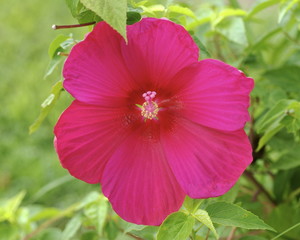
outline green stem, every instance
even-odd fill
[[[24,237],[23,240],[28,240],[35,236],[43,230],[47,228],[49,226],[56,222],[62,218],[63,218],[69,215],[78,209],[79,204],[77,203],[75,204],[70,206],[70,207],[63,211],[55,217],[50,219],[46,221],[42,224],[36,229],[35,230]]]
[[[285,234],[290,231],[299,226],[300,226],[300,222],[291,227],[286,230],[273,238],[270,240],[274,240],[277,239]]]

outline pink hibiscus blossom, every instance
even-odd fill
[[[239,70],[218,60],[209,59],[198,61],[199,53],[198,47],[184,28],[168,20],[145,18],[139,22],[127,27],[128,43],[105,22],[98,23],[90,34],[81,42],[74,46],[64,66],[64,87],[75,99],[60,117],[54,129],[56,150],[62,165],[75,177],[89,183],[101,183],[103,193],[110,201],[114,210],[124,219],[137,224],[160,225],[166,216],[180,208],[186,195],[195,198],[206,198],[219,196],[227,192],[234,184],[252,160],[252,150],[248,138],[243,129],[245,122],[249,120],[249,94],[253,87],[253,79],[247,77]]]

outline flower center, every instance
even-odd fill
[[[156,94],[156,92],[154,91],[148,91],[142,95],[145,100],[145,101],[141,107],[140,105],[141,110],[141,114],[145,119],[145,120],[149,119],[151,120],[154,119],[152,118],[157,119],[157,115],[159,111],[158,104],[152,100],[155,98]]]

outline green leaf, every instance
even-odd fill
[[[286,197],[286,193],[290,190],[290,181],[293,175],[293,171],[279,171],[274,177],[273,192],[276,199],[276,202],[280,203]]]
[[[260,138],[258,146],[257,151],[261,149],[270,139],[282,129],[286,127],[288,131],[294,133],[297,137],[297,133],[300,128],[300,103],[295,100],[284,99],[281,100],[272,108],[258,121],[256,125],[258,133],[264,132],[264,135]]]
[[[191,213],[194,213],[199,207],[203,201],[203,199],[193,199],[188,196],[186,196],[186,197],[183,204],[186,209]]]
[[[68,7],[71,12],[72,16],[76,18],[77,14],[78,16],[79,11],[78,6],[79,0],[65,0],[66,3]]]
[[[66,0],[67,5],[69,8],[73,17],[77,19],[80,24],[94,21],[99,21],[102,19],[97,19],[97,16],[93,11],[89,10],[83,6],[83,4],[78,0]]]
[[[68,240],[72,238],[76,233],[79,229],[81,225],[81,216],[77,215],[75,215],[67,224],[63,232],[62,231],[62,235],[61,239],[66,240]]]
[[[281,0],[268,0],[264,1],[258,4],[248,13],[247,18],[247,19],[252,17],[258,13],[271,6],[277,4],[281,2]]]
[[[237,43],[244,46],[248,45],[248,41],[246,35],[246,31],[243,19],[238,17],[231,17],[233,18],[229,18],[225,19],[220,23],[216,26],[216,30],[229,40],[233,42]]]
[[[212,222],[226,226],[241,227],[241,228],[250,229],[264,229],[268,230],[275,231],[274,229],[265,223],[259,217],[237,205],[229,203],[223,202],[217,202],[210,205],[206,208],[206,210],[211,218]]]
[[[290,65],[292,66],[283,66],[279,68],[272,70],[266,72],[263,76],[263,77],[267,79],[273,84],[281,88],[291,94],[294,94],[294,96],[300,98],[300,86],[299,82],[300,70],[300,66],[296,66]]]
[[[62,35],[58,35],[51,43],[48,50],[48,54],[50,58],[52,58],[56,55],[57,51],[61,48],[61,44],[67,40],[67,39],[71,39],[70,38],[69,36]]]
[[[264,237],[256,236],[255,236],[246,236],[239,239],[240,240],[269,240],[265,238]]]
[[[279,159],[271,165],[272,170],[273,169],[280,170],[286,170],[294,168],[300,166],[300,157],[299,159],[300,153],[300,145],[299,143],[294,141],[290,141],[290,144],[285,146],[285,149],[278,149],[282,155]],[[279,183],[282,185],[285,183],[283,182]]]
[[[65,52],[66,50],[67,49],[74,44],[75,44],[75,42],[72,36],[58,35],[51,43],[48,50],[48,54],[51,59],[45,75],[44,78],[52,74],[52,73],[58,64],[64,60],[64,57],[57,54],[60,52]]]
[[[57,56],[59,55],[55,56],[51,59],[51,60],[47,68],[47,70],[44,76],[44,80],[45,79],[52,74],[56,67],[62,62],[64,58],[61,56]]]
[[[96,200],[88,204],[84,207],[84,213],[89,219],[96,227],[97,231],[99,235],[102,235],[103,229],[107,214],[108,210],[108,202],[107,198],[102,195],[97,194],[99,195],[98,196]]]
[[[135,11],[128,11],[127,14],[127,25],[131,25],[141,20],[141,16],[142,17],[140,13]]]
[[[25,195],[25,191],[21,191],[20,193],[11,198],[6,201],[5,202],[3,206],[0,206],[0,222],[6,220],[7,220],[10,222],[14,222],[16,219],[16,213]]]
[[[93,203],[97,202],[101,195],[97,192],[95,191],[93,191],[89,193],[80,203],[77,208],[77,210],[79,210],[88,205],[92,203]]]
[[[126,19],[127,5],[127,1],[125,0],[81,0],[82,4],[87,8],[93,11],[105,21],[113,28],[121,34],[126,41],[127,41],[126,32]]]
[[[154,4],[156,5],[146,6],[140,6],[143,10],[145,13],[145,14],[158,18],[157,13],[162,13],[166,11],[166,9],[164,5],[158,4]]]
[[[29,128],[29,133],[31,134],[37,130],[40,126],[46,117],[52,109],[57,101],[59,97],[62,90],[63,90],[62,81],[58,81],[52,88],[50,95],[47,98],[41,105],[41,111],[39,116],[36,120]]]
[[[157,240],[182,240],[187,238],[190,234],[193,228],[195,221],[195,219],[190,215],[188,215],[182,212],[175,212],[167,217],[160,227],[158,231]]]
[[[296,101],[294,100],[284,99],[282,100],[281,100],[268,111],[256,124],[257,132],[260,133],[264,132],[274,124],[274,122],[279,122],[286,116],[286,112],[288,108],[288,106],[292,103]]]
[[[194,13],[190,8],[179,6],[181,5],[171,5],[168,7],[168,11],[171,12],[185,15],[195,19],[197,19],[196,15]]]
[[[96,231],[87,231],[89,232],[85,232],[81,234],[80,239],[81,240],[99,240],[99,236]]]
[[[61,236],[62,238],[61,230],[57,228],[48,228],[44,230],[35,237],[31,238],[31,240],[55,240],[62,239]]]
[[[219,13],[217,18],[212,22],[213,26],[215,26],[220,23],[220,22],[226,18],[236,16],[243,16],[247,15],[247,12],[241,9],[240,9],[227,8],[223,10]]]
[[[145,240],[154,240],[158,230],[158,227],[154,226],[148,226],[139,231],[135,230],[132,230],[131,233]]]
[[[200,19],[194,21],[186,25],[186,28],[188,31],[193,30],[197,27],[199,26],[210,22],[212,17],[211,16],[207,16],[205,17],[204,17]]]
[[[297,226],[300,222],[300,211],[299,206],[292,203],[286,203],[284,204],[278,205],[271,213],[268,217],[268,223],[275,227],[276,229],[279,233],[285,233],[283,234],[287,237],[281,239],[293,239],[298,240],[300,235],[300,229],[299,225]],[[290,229],[294,226],[296,226],[296,228]]]
[[[289,11],[290,10],[297,4],[299,3],[299,0],[291,0],[293,1],[289,1],[285,2],[285,0],[280,8],[278,19],[278,23],[281,24],[284,18]]]
[[[32,216],[29,220],[31,222],[39,221],[44,219],[51,218],[57,216],[60,212],[60,210],[55,208],[46,208],[44,209]]]
[[[294,141],[290,134],[285,132],[286,131],[281,131],[278,135],[269,142],[268,146],[268,150],[271,154],[267,157],[272,161],[270,168],[275,170],[288,170],[300,166],[300,143]],[[281,191],[282,193],[284,189],[280,190],[281,188],[285,188],[285,190],[288,190],[288,187],[284,187],[289,181],[290,176],[286,176],[280,171],[275,175],[274,192],[277,198],[282,198],[284,195],[279,196]],[[290,171],[284,171],[287,175]]]
[[[192,37],[195,42],[196,43],[200,50],[200,56],[202,56],[203,52],[207,57],[211,57],[211,56],[206,47],[205,46],[197,36],[193,34]]]
[[[217,240],[219,237],[216,231],[215,227],[214,227],[210,217],[206,211],[201,209],[199,209],[195,212],[197,213],[192,214],[196,219],[210,229],[214,235]]]
[[[238,193],[240,189],[240,185],[238,181],[228,192],[216,198],[213,198],[219,200],[217,201],[222,201],[226,202],[233,203],[237,197]]]
[[[275,135],[282,129],[284,128],[284,125],[277,122],[274,123],[274,124],[270,126],[270,127],[259,140],[258,146],[256,150],[257,151],[258,151]]]
[[[118,228],[118,227],[114,221],[107,221],[107,222],[104,229],[107,236],[108,240],[115,240],[117,238],[119,229]]]

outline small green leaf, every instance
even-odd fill
[[[79,0],[65,0],[66,3],[68,7],[71,12],[72,16],[76,18],[77,14],[78,16],[79,9],[78,9],[79,7],[78,6]]]
[[[251,18],[252,17],[263,10],[273,5],[277,4],[281,2],[281,0],[268,0],[261,2],[256,5],[248,14],[247,18]]]
[[[126,19],[127,5],[127,1],[125,0],[81,0],[82,4],[88,9],[92,10],[94,12],[105,21],[113,28],[121,34],[126,41],[127,41],[126,32]]]
[[[3,206],[0,206],[0,222],[6,220],[7,220],[10,222],[14,222],[16,217],[16,212],[18,209],[25,195],[25,191],[21,191],[20,193],[11,198],[6,201],[5,201]]]
[[[75,44],[75,42],[72,36],[58,35],[51,43],[48,50],[48,54],[51,60],[47,68],[46,74],[45,74],[44,78],[52,74],[52,73],[56,67],[60,63],[64,60],[64,57],[58,55],[59,52],[65,52],[66,50],[67,49],[74,44]]]
[[[289,2],[284,1],[281,7],[280,8],[279,16],[278,19],[278,23],[281,24],[282,22],[282,21],[286,15],[289,11],[290,10],[298,3],[299,3],[299,0],[293,0]]]
[[[246,31],[244,22],[242,18],[238,17],[233,17],[231,18],[227,18],[225,19],[216,26],[216,30],[220,33],[226,38],[231,41],[239,44],[244,46],[248,45],[248,41],[246,35]]]
[[[186,28],[188,31],[193,30],[199,26],[207,23],[211,22],[212,17],[211,16],[207,16],[205,17],[204,17],[200,19],[194,21],[186,25]]]
[[[64,58],[61,56],[57,56],[59,55],[55,56],[51,59],[51,60],[47,68],[47,70],[44,76],[44,80],[45,79],[52,74],[56,67],[62,62]]]
[[[264,132],[263,136],[260,138],[257,150],[258,151],[276,134],[282,129],[286,127],[288,131],[294,133],[297,137],[297,133],[300,128],[300,103],[295,100],[285,99],[281,100],[272,108],[258,121],[256,125],[258,133]]]
[[[59,50],[61,48],[61,44],[65,41],[71,37],[63,35],[58,35],[51,43],[48,50],[48,54],[50,58],[52,58],[57,54],[58,48]]]
[[[72,238],[76,233],[79,229],[81,225],[81,217],[79,215],[75,215],[67,224],[63,232],[62,233],[62,238],[60,239],[67,240],[68,240]]]
[[[44,120],[54,106],[58,99],[62,90],[63,90],[62,81],[58,81],[52,88],[51,92],[48,98],[42,103],[41,108],[41,112],[39,116],[36,120],[29,128],[29,133],[31,134],[37,130]]]
[[[300,155],[288,154],[284,156],[280,158],[281,159],[277,161],[271,165],[272,170],[273,169],[280,170],[286,170],[298,167],[299,165],[300,167],[300,162],[299,157]],[[295,149],[299,148],[299,144],[300,143],[292,145],[295,146],[290,148],[291,149]],[[299,151],[296,152],[299,154]]]
[[[194,213],[199,207],[203,201],[203,199],[193,199],[188,196],[186,196],[186,197],[183,204],[186,209],[191,213]]]
[[[197,19],[197,18],[193,11],[189,8],[180,6],[181,5],[172,5],[168,7],[168,11],[171,12],[185,15],[195,19]]]
[[[271,127],[274,123],[275,122],[279,122],[286,116],[286,112],[288,107],[291,103],[295,102],[295,100],[283,99],[279,101],[256,123],[257,132],[260,133],[264,132]]]
[[[175,212],[167,217],[160,227],[158,231],[157,240],[182,240],[187,238],[190,234],[193,228],[195,221],[195,219],[190,215],[188,215],[182,212]]]
[[[209,52],[205,46],[197,36],[193,34],[192,37],[195,42],[199,48],[200,50],[200,56],[202,56],[202,54],[206,55],[207,57],[211,57],[210,53]]]
[[[274,124],[270,126],[264,134],[259,140],[258,146],[256,150],[257,151],[258,151],[275,135],[282,129],[284,128],[284,125],[277,122],[274,123]]]
[[[96,21],[96,22],[101,21],[101,19],[97,19],[97,15],[92,11],[84,7],[82,3],[78,0],[66,0],[67,5],[69,8],[73,17],[77,19],[80,24],[89,22]]]
[[[192,214],[196,219],[210,229],[214,235],[217,240],[219,237],[216,231],[215,227],[214,227],[209,215],[208,214],[205,210],[199,209],[198,209],[195,214]]]
[[[60,212],[60,210],[55,208],[47,208],[43,209],[39,212],[32,216],[29,220],[31,222],[39,221],[45,219],[57,216]]]
[[[141,20],[141,16],[142,17],[140,13],[135,11],[128,11],[127,14],[127,25],[131,25]]]
[[[299,66],[291,65],[286,66],[286,65],[279,68],[268,71],[262,76],[267,79],[273,84],[279,87],[287,92],[291,94],[292,94],[296,95],[294,96],[300,98],[300,87],[299,80],[300,72],[300,68]]]
[[[99,235],[102,235],[103,229],[107,214],[108,210],[108,202],[107,198],[102,195],[98,194],[96,199],[88,204],[85,205],[84,209],[84,213],[93,224],[96,228]]]
[[[247,15],[247,12],[241,9],[240,9],[227,8],[223,10],[219,13],[217,18],[212,22],[213,26],[215,26],[220,23],[220,22],[226,18],[236,16],[243,16]]]
[[[241,228],[250,229],[264,229],[268,230],[275,231],[273,228],[268,225],[262,220],[257,216],[250,212],[237,205],[229,203],[223,202],[217,202],[210,205],[206,208],[206,210],[211,218],[212,222],[226,226],[241,227]]]

